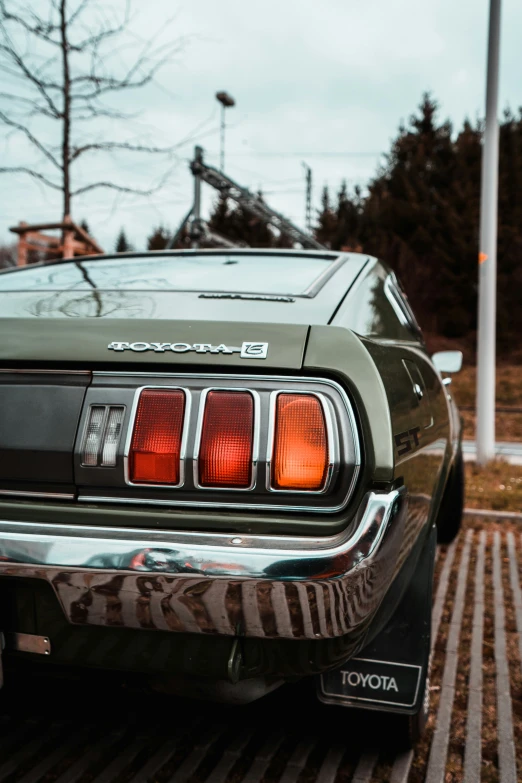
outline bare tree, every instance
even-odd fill
[[[88,131],[93,121],[129,120],[132,116],[116,108],[119,92],[144,88],[152,82],[160,69],[172,60],[184,45],[182,39],[161,43],[159,34],[144,43],[124,41],[130,18],[130,0],[118,21],[108,19],[103,5],[93,0],[14,0],[0,0],[0,122],[25,139],[40,158],[36,163],[0,167],[0,173],[22,173],[63,194],[63,217],[71,215],[71,198],[96,189],[102,189],[147,195],[160,188],[166,177],[153,187],[144,190],[107,179],[77,184],[76,165],[89,154],[122,152],[172,156],[175,147],[159,147],[140,140],[109,140],[106,127],[95,136]],[[134,52],[131,64],[120,65],[130,47]],[[38,7],[45,7],[45,11],[37,12]]]

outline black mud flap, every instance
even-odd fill
[[[416,715],[423,709],[429,666],[433,576],[436,541],[436,531],[433,527],[422,550],[412,579],[391,619],[382,631],[355,657],[348,660],[339,668],[324,673],[318,677],[317,695],[320,701],[330,704],[411,715]]]

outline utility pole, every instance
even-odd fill
[[[192,210],[192,218],[190,232],[191,248],[195,249],[199,248],[201,239],[203,234],[203,230],[201,218],[201,177],[198,172],[194,174],[194,202]],[[203,148],[196,145],[194,160],[197,165],[203,162]]]
[[[225,153],[225,131],[226,127],[225,118],[225,110],[236,105],[234,100],[225,90],[220,92],[216,93],[216,98],[221,104],[221,115],[220,138],[220,171],[224,173]]]
[[[312,231],[312,219],[311,215],[312,211],[312,169],[304,162],[302,162],[306,175],[306,188],[305,211],[305,228],[310,234]]]
[[[477,423],[477,463],[484,465],[495,457],[495,397],[497,248],[499,130],[498,121],[498,96],[501,0],[490,0],[486,101],[486,117],[482,155],[481,202],[480,223],[479,274],[478,330],[477,351],[477,388],[476,401]]]

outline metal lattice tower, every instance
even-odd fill
[[[203,149],[196,145],[194,158],[190,165],[195,181],[194,202],[193,206],[181,225],[171,243],[169,247],[173,247],[190,217],[191,229],[191,245],[195,248],[199,247],[202,241],[227,247],[239,246],[210,231],[201,217],[201,183],[205,182],[235,202],[253,215],[261,219],[304,249],[314,249],[325,250],[325,246],[316,241],[310,234],[300,229],[280,213],[272,209],[258,196],[239,184],[223,173],[203,162]],[[311,196],[310,198],[310,214],[311,212]]]

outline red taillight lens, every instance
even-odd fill
[[[200,485],[206,487],[248,488],[252,481],[253,432],[254,428],[254,401],[252,395],[247,392],[209,391],[206,397],[201,436],[198,467]]]
[[[180,482],[180,457],[185,408],[185,393],[180,390],[159,390],[149,389],[141,392],[136,415],[129,456],[130,464],[130,480],[135,483],[171,484],[175,485]]]
[[[312,395],[302,394],[281,393],[277,396],[275,416],[275,435],[272,459],[272,486],[276,489],[303,491],[320,491],[324,487],[327,475],[329,459],[327,434],[324,414],[320,400]]]

